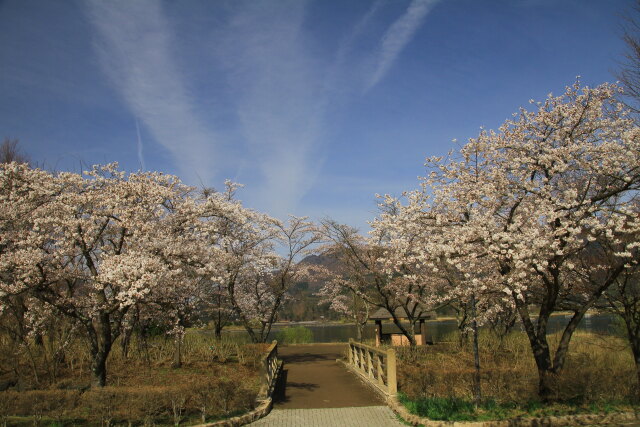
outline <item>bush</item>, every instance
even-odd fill
[[[296,326],[294,327],[288,327],[280,331],[277,335],[277,339],[279,343],[286,344],[290,344],[309,343],[313,342],[313,334],[311,330],[303,326]]]

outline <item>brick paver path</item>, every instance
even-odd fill
[[[279,347],[279,356],[284,362],[284,370],[274,396],[274,408],[268,416],[250,425],[254,426],[300,426],[371,427],[402,426],[393,413],[384,403],[380,396],[355,375],[336,362],[346,350],[347,344],[317,344],[315,345],[293,345]]]
[[[387,406],[374,406],[370,407],[334,408],[306,409],[275,409],[266,417],[249,425],[259,427],[387,427],[396,426],[400,427],[405,426],[397,420],[394,413]]]

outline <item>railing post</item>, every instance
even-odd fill
[[[386,351],[368,346],[349,339],[349,366],[365,379],[377,387],[388,395],[393,396],[397,394],[397,361],[395,349],[390,349]]]
[[[270,394],[271,388],[273,384],[273,380],[278,367],[277,354],[277,342],[275,339],[270,346],[269,350],[265,356],[263,356],[261,370],[262,370],[261,374],[263,383],[262,391],[260,393],[260,398],[265,398]]]
[[[375,374],[373,372],[373,353],[370,349],[368,352],[367,350],[367,367],[369,371],[369,378],[375,378]]]
[[[397,387],[396,364],[396,355],[394,349],[389,349],[387,352],[387,386],[389,395],[393,395],[397,394]]]

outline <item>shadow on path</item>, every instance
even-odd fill
[[[362,380],[336,362],[336,359],[341,358],[346,348],[346,344],[334,344],[330,345],[292,345],[279,347],[279,356],[284,362],[284,369],[274,390],[274,408],[285,409],[333,408],[385,405],[383,401],[378,394],[365,385]]]

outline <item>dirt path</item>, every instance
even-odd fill
[[[356,376],[337,363],[336,359],[341,358],[346,348],[346,344],[314,344],[310,345],[301,345],[279,346],[279,356],[284,362],[284,370],[274,396],[274,409],[280,409],[339,408],[384,405],[383,400]]]

